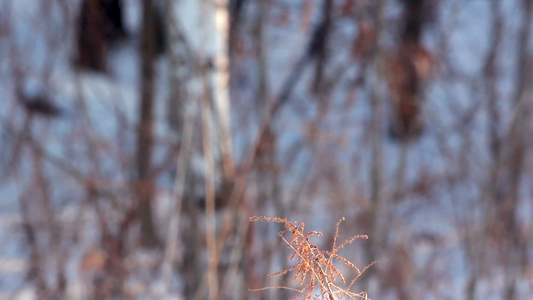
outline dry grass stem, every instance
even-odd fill
[[[273,288],[282,288],[299,292],[293,299],[325,299],[332,300],[341,299],[345,297],[349,299],[369,299],[366,292],[355,293],[350,291],[351,287],[366,269],[375,263],[374,261],[361,270],[353,263],[338,254],[339,250],[357,239],[368,239],[367,235],[357,235],[351,237],[339,244],[337,242],[339,235],[339,227],[344,218],[341,218],[337,224],[332,249],[329,251],[320,249],[310,241],[310,236],[321,236],[323,233],[315,231],[305,232],[305,223],[291,222],[286,219],[281,218],[257,217],[250,217],[250,221],[264,221],[280,223],[284,224],[285,229],[278,234],[293,252],[289,261],[297,260],[296,264],[290,267],[267,276],[269,278],[286,274],[292,271],[296,271],[294,278],[303,287],[299,290],[287,287],[279,286],[267,287],[259,289],[255,289],[250,291],[260,291]],[[357,272],[356,276],[347,287],[347,282],[344,276],[335,265],[338,260]],[[290,239],[286,238],[289,232]]]

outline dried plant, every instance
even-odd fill
[[[339,244],[337,242],[339,235],[339,227],[344,218],[341,218],[336,225],[336,229],[332,247],[330,251],[320,249],[310,241],[310,236],[321,236],[323,233],[315,231],[305,232],[305,223],[291,222],[286,219],[280,218],[258,217],[250,217],[250,221],[258,221],[262,220],[272,222],[283,223],[285,228],[278,234],[283,240],[293,251],[289,261],[292,261],[297,258],[297,263],[290,267],[281,271],[267,276],[269,278],[286,274],[291,271],[295,270],[294,279],[298,280],[302,288],[298,289],[282,286],[275,286],[252,290],[253,291],[259,291],[272,288],[280,288],[293,290],[299,293],[291,299],[326,299],[330,300],[341,299],[348,296],[348,299],[370,299],[365,291],[357,293],[349,291],[355,282],[363,273],[366,269],[375,263],[374,261],[362,269],[359,268],[353,263],[338,254],[339,250],[348,244],[359,238],[368,239],[367,235],[357,235],[350,238]],[[357,272],[354,279],[348,284],[345,278],[335,265],[338,260]],[[291,238],[287,239],[287,233],[293,234]],[[343,285],[338,284],[339,280]]]

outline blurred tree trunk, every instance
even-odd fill
[[[77,37],[77,52],[76,64],[80,67],[100,72],[107,72],[107,57],[108,48],[115,42],[123,38],[127,35],[126,31],[123,25],[123,6],[121,0],[110,0],[104,1],[84,0],[81,4],[78,20]]]
[[[229,44],[229,34],[230,26],[228,0],[224,1],[215,1],[216,7],[214,14],[215,22],[215,34],[214,38],[215,44],[215,81],[213,90],[214,114],[214,120],[218,130],[219,144],[221,155],[221,160],[224,179],[232,179],[234,175],[233,146],[231,135],[230,120],[231,115],[230,92]]]
[[[140,52],[141,59],[140,63],[141,67],[140,79],[141,91],[141,96],[139,108],[139,123],[137,145],[137,174],[138,178],[137,197],[137,202],[141,224],[141,244],[145,246],[153,246],[158,243],[152,213],[152,202],[154,194],[153,177],[150,173],[152,153],[153,149],[153,130],[154,90],[154,62],[155,58],[154,27],[153,0],[142,0],[142,20]]]
[[[499,93],[496,83],[498,79],[498,68],[497,59],[500,52],[501,41],[503,36],[503,22],[500,5],[499,1],[493,1],[490,6],[491,12],[491,29],[488,33],[491,40],[491,45],[488,51],[487,57],[484,63],[483,73],[487,100],[487,110],[491,120],[488,124],[488,147],[490,154],[490,161],[486,186],[482,187],[485,191],[486,197],[492,201],[487,201],[487,205],[491,206],[496,200],[498,196],[498,188],[496,183],[498,176],[500,167],[501,131],[501,121],[498,105]],[[478,283],[483,272],[486,255],[484,250],[486,246],[487,239],[480,237],[474,233],[469,233],[464,243],[471,269],[467,283],[465,287],[465,299],[470,300],[476,299],[476,294]]]
[[[105,41],[105,35],[102,29],[103,25],[101,14],[97,3],[87,1],[83,1],[82,3],[78,22],[77,43],[78,52],[76,62],[78,66],[97,71],[105,72],[107,68],[105,56],[106,52]]]
[[[380,90],[380,85],[379,81],[381,75],[378,67],[381,56],[379,45],[376,44],[373,52],[368,56],[369,68],[366,73],[371,75],[368,83],[368,88],[370,91],[370,105],[372,113],[371,125],[371,148],[372,153],[369,173],[370,181],[370,202],[368,210],[368,214],[369,218],[366,224],[366,229],[370,237],[369,241],[365,245],[365,261],[369,263],[379,258],[385,237],[383,235],[384,229],[381,222],[384,209],[382,190],[383,184],[383,169],[384,165],[383,148],[383,130],[385,125],[386,117],[384,104],[381,98],[382,94]],[[385,0],[381,0],[375,4],[374,13],[374,25],[378,34],[383,30],[382,26]],[[371,269],[364,273],[360,280],[363,290],[368,291],[369,281],[375,270]]]
[[[523,14],[518,37],[517,59],[515,69],[516,75],[512,107],[513,111],[508,130],[504,139],[505,147],[500,154],[501,169],[496,182],[497,192],[494,205],[496,212],[492,215],[494,222],[493,234],[497,244],[502,246],[501,250],[503,255],[502,264],[505,280],[502,297],[509,300],[517,299],[517,285],[524,259],[523,251],[525,246],[522,240],[518,214],[520,203],[520,189],[523,175],[525,158],[527,154],[526,144],[529,134],[529,122],[532,106],[531,97],[533,93],[531,66],[531,56],[529,46],[531,37],[532,1],[522,0]]]

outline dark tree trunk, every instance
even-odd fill
[[[152,213],[152,202],[154,191],[153,177],[150,173],[152,152],[153,152],[153,120],[154,98],[154,60],[155,56],[154,29],[153,0],[142,0],[143,10],[141,36],[141,71],[140,76],[141,84],[141,96],[139,110],[139,122],[137,146],[137,164],[138,186],[137,192],[139,213],[141,224],[141,244],[144,246],[153,246],[158,244]]]
[[[421,115],[422,107],[422,89],[424,80],[427,78],[431,70],[432,58],[430,52],[422,45],[422,33],[430,18],[431,12],[428,0],[402,0],[404,8],[403,27],[401,33],[401,40],[397,51],[391,58],[389,62],[389,87],[393,104],[393,114],[392,123],[390,129],[390,136],[396,140],[405,141],[411,140],[416,138],[423,132],[423,124]]]
[[[122,38],[126,35],[122,19],[122,4],[120,0],[84,0],[81,5],[78,23],[77,44],[78,54],[76,59],[76,63],[79,67],[95,71],[104,72],[107,70],[106,58],[108,47],[114,42]]]

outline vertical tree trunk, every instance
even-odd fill
[[[372,135],[372,153],[370,169],[370,197],[369,220],[367,224],[367,228],[370,238],[369,242],[365,246],[365,260],[369,263],[375,260],[379,255],[379,251],[383,245],[382,243],[385,239],[382,235],[384,229],[380,225],[380,216],[382,215],[384,206],[382,193],[383,177],[383,130],[386,118],[384,104],[382,100],[379,85],[379,69],[375,67],[374,73],[368,72],[370,78],[369,89],[371,93],[370,103],[372,112],[372,121],[371,125]],[[385,0],[381,0],[376,3],[375,12],[375,26],[378,33],[381,30]],[[371,267],[360,279],[363,290],[368,291],[369,281],[374,271]],[[377,66],[381,54],[379,49],[379,45],[376,45],[376,50],[369,59],[370,65]]]
[[[103,18],[101,12],[99,15],[99,4],[95,2],[90,2],[86,0],[82,2],[79,16],[77,34],[77,51],[76,64],[81,67],[96,71],[105,72],[107,68],[106,61],[105,35],[102,29],[103,25]]]
[[[139,110],[139,123],[137,145],[137,173],[138,179],[137,202],[141,224],[141,244],[144,246],[153,246],[157,244],[157,238],[154,226],[152,211],[152,200],[154,193],[153,179],[150,173],[151,161],[153,146],[153,121],[154,99],[154,68],[153,64],[155,56],[155,48],[153,35],[154,29],[153,0],[142,0],[142,7],[143,11],[142,16],[141,43],[141,59],[140,63],[141,69],[140,77],[141,95]]]
[[[230,128],[230,99],[229,84],[230,80],[229,57],[229,34],[230,26],[228,0],[215,0],[216,7],[215,14],[215,37],[214,35],[215,45],[215,78],[213,98],[214,97],[215,118],[218,130],[219,143],[221,153],[223,174],[225,179],[229,179],[233,178],[234,174],[233,149]]]
[[[524,245],[521,241],[520,233],[520,224],[517,209],[520,204],[520,188],[522,181],[525,160],[528,150],[526,146],[529,137],[530,119],[532,106],[531,101],[531,96],[533,92],[531,67],[531,55],[528,49],[531,38],[531,21],[533,17],[533,6],[531,1],[524,0],[522,3],[523,7],[523,14],[519,37],[516,68],[517,76],[513,100],[515,113],[508,130],[506,146],[509,146],[504,153],[505,165],[501,179],[505,188],[502,197],[497,201],[496,206],[498,210],[497,221],[497,228],[504,239],[505,254],[504,263],[505,284],[503,297],[508,300],[514,300],[518,298],[517,285],[521,268],[522,254]]]
[[[491,3],[491,29],[488,33],[491,39],[491,43],[485,63],[483,76],[485,77],[487,104],[487,111],[490,117],[490,121],[487,128],[490,153],[491,157],[487,172],[488,177],[484,187],[484,193],[486,198],[491,199],[487,203],[488,207],[485,207],[485,213],[491,211],[499,196],[499,188],[497,183],[501,167],[501,138],[500,134],[502,127],[499,109],[498,108],[499,93],[496,82],[497,82],[498,70],[497,60],[503,35],[503,21],[499,2],[495,1]],[[468,255],[469,263],[472,266],[467,284],[465,288],[465,299],[470,300],[476,299],[476,295],[480,278],[482,274],[487,253],[479,249],[486,249],[489,240],[474,233],[469,233],[464,245]],[[488,213],[487,218],[487,222],[493,222],[493,213]]]

